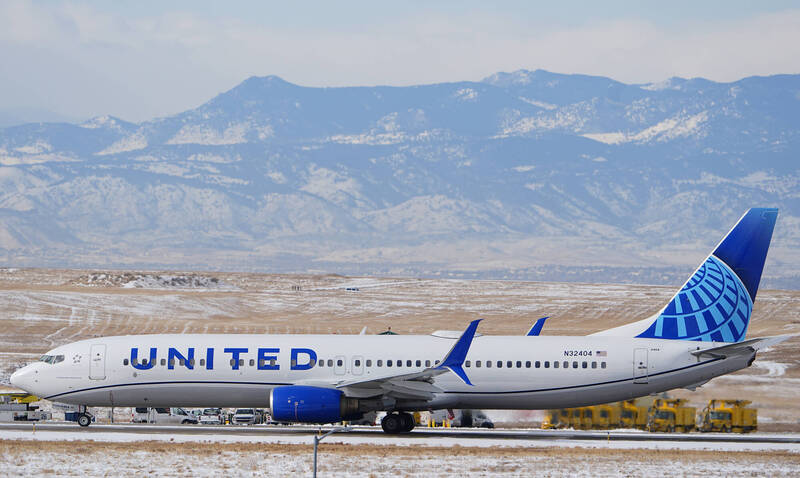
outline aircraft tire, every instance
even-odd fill
[[[89,415],[85,414],[80,414],[78,417],[78,424],[82,427],[88,427],[91,423],[91,418]]]
[[[403,432],[402,421],[400,415],[395,413],[390,413],[392,414],[388,414],[382,419],[381,424],[383,431],[388,434],[397,434]]]
[[[412,415],[408,413],[400,413],[399,415],[401,426],[402,432],[406,433],[412,431],[415,425],[414,419]]]

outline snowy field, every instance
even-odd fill
[[[530,441],[439,439],[434,440],[387,437],[380,439],[355,440],[343,434],[327,438],[320,446],[319,476],[386,477],[468,476],[545,476],[560,477],[583,476],[602,477],[611,476],[732,476],[775,477],[800,476],[800,449],[798,445],[780,446],[662,442],[656,444],[636,442],[588,442],[581,440]],[[310,476],[312,456],[311,436],[306,435],[279,438],[254,436],[221,437],[212,435],[186,435],[119,433],[93,433],[89,441],[83,432],[3,431],[0,435],[0,463],[4,464],[4,476],[193,476]]]

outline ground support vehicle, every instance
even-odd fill
[[[697,408],[685,406],[687,399],[670,399],[658,398],[654,402],[650,410],[648,422],[650,431],[669,432],[689,432],[694,430],[696,424],[695,417]]]
[[[712,432],[716,431],[723,432],[745,433],[752,432],[757,430],[757,409],[753,408],[745,408],[752,402],[747,400],[727,400],[711,399],[708,404],[701,412],[699,422],[699,429],[703,432]]]

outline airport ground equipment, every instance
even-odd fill
[[[653,405],[650,409],[648,420],[648,426],[650,431],[666,432],[689,432],[694,430],[696,425],[695,415],[697,408],[686,406],[687,399],[673,399],[659,398],[654,401]]]
[[[0,395],[0,422],[25,421],[38,421],[51,419],[52,415],[48,412],[40,410],[38,406],[32,405],[32,403],[39,401],[39,397],[25,393],[5,393]]]
[[[746,408],[752,402],[748,400],[715,399],[711,399],[708,404],[701,412],[699,422],[700,422],[699,429],[704,432],[713,432],[717,431],[722,432],[745,433],[753,432],[757,430],[757,409],[753,408]]]

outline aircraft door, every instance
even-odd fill
[[[334,360],[334,373],[337,375],[341,375],[345,374],[346,370],[346,360],[344,356],[336,356]]]
[[[633,370],[634,374],[634,383],[639,383],[644,384],[648,383],[648,349],[644,348],[638,348],[634,350]]]
[[[106,378],[105,365],[106,345],[102,344],[93,344],[90,349],[90,369],[89,378],[95,380],[102,380]]]
[[[353,375],[363,375],[364,361],[362,356],[354,356],[352,359],[351,372],[352,370]]]

